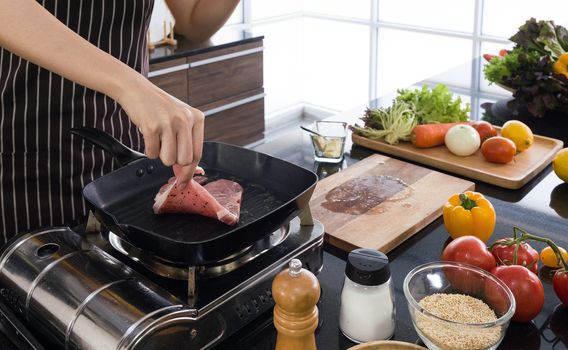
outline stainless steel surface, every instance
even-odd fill
[[[146,327],[168,313],[188,308],[171,294],[146,279],[116,259],[94,246],[85,246],[81,236],[67,228],[55,228],[27,234],[19,237],[4,252],[0,258],[0,283],[2,287],[2,294],[9,294],[13,303],[12,307],[35,329],[55,338],[54,342],[65,344],[65,349],[127,349],[132,346],[123,339],[127,336],[144,337]]]
[[[195,308],[197,295],[196,271],[195,267],[191,266],[187,268],[187,303],[193,308],[194,306]]]
[[[303,210],[301,211],[299,215],[300,221],[300,225],[303,226],[314,226],[314,220],[309,206],[308,206]]]
[[[300,221],[297,217],[290,224],[290,239],[295,239],[294,247],[249,277],[243,279],[236,285],[229,285],[223,293],[204,305],[199,305],[197,317],[187,317],[183,311],[173,312],[156,324],[156,333],[159,334],[163,325],[177,324],[191,328],[190,335],[191,340],[200,343],[203,347],[191,347],[191,349],[208,349],[233,334],[260,315],[272,309],[274,305],[271,294],[271,287],[274,277],[282,270],[288,267],[290,261],[295,258],[299,259],[305,267],[317,274],[321,269],[323,262],[323,225],[316,220],[313,226],[300,226]],[[163,343],[155,349],[186,349],[183,342],[179,342],[170,347]],[[222,324],[222,334],[217,333],[217,329]],[[151,341],[160,338],[152,336],[147,338]],[[145,349],[146,343],[136,344]],[[266,258],[266,255],[259,258]]]
[[[209,349],[273,308],[274,304],[271,295],[272,279],[295,258],[300,259],[305,267],[316,273],[321,270],[323,259],[323,226],[316,220],[313,226],[301,226],[299,218],[294,218],[288,226],[272,236],[271,248],[236,269],[217,278],[201,278],[197,275],[184,281],[165,279],[146,271],[146,278],[132,268],[145,270],[142,265],[117,251],[108,243],[102,248],[122,259],[117,259],[67,228],[58,228],[31,233],[20,237],[9,245],[0,257],[0,275],[1,295],[12,302],[11,308],[16,310],[22,320],[48,344],[49,349],[197,349]],[[171,286],[184,286],[184,293]],[[243,257],[242,253],[230,259]]]
[[[279,244],[287,238],[290,231],[288,225],[286,225],[252,245],[232,254],[213,265],[194,267],[194,271],[190,271],[187,266],[177,264],[170,262],[155,255],[151,252],[145,251],[135,246],[111,232],[108,233],[108,240],[113,248],[134,261],[139,263],[154,273],[163,277],[181,280],[188,280],[191,272],[205,278],[217,277],[235,270]]]

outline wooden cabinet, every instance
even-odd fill
[[[187,102],[188,98],[188,66],[186,57],[181,59],[176,59],[162,63],[152,64],[150,67],[150,72],[148,76],[150,81],[161,88],[165,91],[179,99]]]
[[[158,86],[183,101],[203,111],[205,115],[205,140],[215,140],[240,145],[246,145],[264,138],[264,101],[263,78],[263,43],[261,39],[256,41],[216,48],[190,54],[188,56],[150,65],[149,79]]]
[[[246,145],[259,140],[264,136],[264,90],[261,88],[207,105],[202,107],[206,116],[205,121],[205,140],[220,141],[240,145]]]

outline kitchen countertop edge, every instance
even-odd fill
[[[264,35],[260,35],[241,39],[227,41],[217,44],[214,42],[207,46],[200,46],[198,45],[193,47],[182,37],[176,35],[176,40],[178,40],[178,45],[174,48],[175,52],[164,54],[157,50],[161,48],[156,48],[153,52],[149,52],[149,64],[153,64],[165,62],[171,60],[209,52],[222,49],[253,42],[264,40]]]

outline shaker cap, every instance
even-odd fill
[[[360,285],[371,286],[379,285],[387,282],[390,277],[390,271],[388,258],[384,253],[370,249],[355,249],[349,253],[345,273],[350,280]]]

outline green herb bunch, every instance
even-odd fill
[[[365,123],[365,127],[355,126],[351,127],[354,133],[375,140],[383,139],[390,144],[395,144],[401,141],[408,141],[411,133],[417,122],[416,118],[410,104],[404,102],[394,101],[391,106],[384,108],[367,109],[364,116],[360,119]]]

